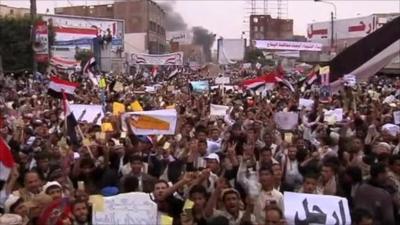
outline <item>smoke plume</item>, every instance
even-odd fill
[[[211,54],[211,49],[215,41],[216,37],[216,35],[212,33],[208,30],[206,28],[200,27],[194,27],[192,28],[193,36],[193,44],[201,45],[203,48],[204,53],[205,55],[206,61],[211,61],[211,57],[212,53]]]
[[[158,3],[163,10],[165,11],[166,15],[166,31],[182,31],[187,30],[187,26],[188,27],[180,13],[176,12],[174,9],[174,7],[175,1],[169,1],[165,2],[160,2]]]
[[[159,2],[158,3],[165,12],[166,14],[166,31],[185,31],[189,29],[181,14],[179,12],[175,11],[174,6],[176,2],[175,0],[171,0],[173,1]],[[216,39],[216,35],[211,32],[207,29],[199,26],[191,28],[193,35],[193,44],[199,45],[203,47],[203,50],[205,55],[206,61],[211,61],[211,49]]]

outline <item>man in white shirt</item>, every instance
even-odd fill
[[[279,191],[274,188],[274,179],[273,172],[271,167],[260,167],[258,174],[258,182],[251,181],[246,175],[247,171],[247,163],[242,161],[239,168],[238,173],[237,179],[240,184],[248,190],[253,189],[257,189],[258,191],[256,196],[249,196],[255,199],[254,213],[256,220],[257,224],[261,225],[265,225],[265,212],[264,210],[266,206],[276,206],[282,210],[284,209],[283,200],[283,195]]]

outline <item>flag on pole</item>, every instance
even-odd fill
[[[63,103],[63,107],[65,119],[65,125],[67,130],[67,134],[72,145],[73,144],[78,145],[79,143],[76,131],[76,127],[78,124],[76,119],[74,115],[70,109],[70,107],[67,99],[65,93],[62,94],[64,94]]]
[[[0,138],[0,181],[7,181],[9,177],[11,170],[15,163],[12,153],[10,148],[3,138]]]
[[[340,53],[333,59],[329,62],[330,70],[330,84],[336,88],[343,85],[342,79],[344,75],[351,74],[355,76],[357,81],[366,81],[370,77],[374,75],[382,69],[392,60],[399,55],[400,37],[400,16],[398,16],[367,36],[350,46]]]
[[[98,86],[98,80],[94,73],[94,69],[96,65],[96,62],[95,57],[91,57],[85,65],[83,69],[83,73],[88,75],[89,79],[90,79],[94,86]]]
[[[54,97],[62,99],[63,97],[63,92],[69,97],[74,96],[75,92],[75,90],[79,85],[79,83],[71,82],[54,76],[50,78],[50,82],[48,86],[48,94]]]

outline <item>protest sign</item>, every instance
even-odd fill
[[[213,117],[213,116],[216,117],[224,117],[227,113],[228,108],[229,110],[229,106],[219,105],[211,104],[210,107],[210,116]]]
[[[324,121],[329,123],[330,124],[335,124],[337,122],[341,122],[343,119],[343,109],[341,108],[337,108],[337,109],[325,111],[324,114]]]
[[[158,224],[157,208],[157,204],[151,200],[149,194],[145,193],[134,192],[132,193],[120,194],[115,196],[109,197],[105,197],[99,196],[95,198],[92,197],[93,210],[92,217],[93,225],[121,225],[132,224],[139,225]]]
[[[81,118],[81,121],[85,121],[90,123],[94,121],[98,114],[100,114],[100,116],[98,120],[97,121],[97,125],[101,125],[101,121],[104,116],[104,113],[101,105],[88,105],[76,104],[72,104],[71,103],[70,108],[74,115],[76,119],[77,119]]]
[[[165,54],[150,54],[134,53],[130,55],[129,62],[132,65],[138,64],[143,65],[177,65],[182,66],[183,64],[183,52],[173,52],[175,53]]]
[[[298,124],[298,117],[299,119],[298,113],[292,112],[277,112],[274,116],[274,121],[278,127],[279,129],[286,130],[290,130],[295,129]]]
[[[215,79],[215,84],[229,84],[230,82],[230,78],[228,77],[218,77],[216,78]]]
[[[208,81],[194,81],[190,82],[191,87],[194,92],[205,92],[209,91],[209,85]]]
[[[126,131],[129,126],[136,135],[174,135],[176,126],[177,118],[177,113],[175,109],[166,109],[164,110],[146,111],[136,112],[132,112],[126,113],[122,115],[122,128]],[[125,124],[127,119],[129,124]]]
[[[393,115],[395,124],[400,124],[400,111],[397,111],[393,112]]]
[[[314,100],[301,98],[299,100],[299,109],[302,109],[303,107],[307,110],[312,110],[314,104]]]
[[[289,192],[285,192],[284,195],[285,217],[288,224],[298,225],[305,224],[314,224],[329,225],[333,224],[350,225],[351,221],[350,213],[347,199],[341,197],[326,195],[319,195],[299,193]]]
[[[114,85],[113,90],[116,92],[122,92],[124,89],[123,84],[121,82],[117,81],[116,82]]]

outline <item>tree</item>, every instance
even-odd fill
[[[29,17],[18,18],[0,17],[0,53],[3,59],[3,67],[5,72],[17,72],[27,70],[31,70],[32,66],[32,55],[33,53],[30,36],[31,28],[31,21]]]
[[[32,48],[31,31],[32,28],[31,23],[31,18],[27,16],[25,17],[16,18],[6,17],[0,17],[0,55],[2,55],[4,72],[9,72],[18,73],[24,71],[32,71],[33,55],[34,53]],[[49,24],[49,47],[54,44],[55,36],[54,28]],[[48,64],[40,64],[39,67],[40,70],[44,71]],[[34,21],[40,20],[42,18],[38,18]]]

